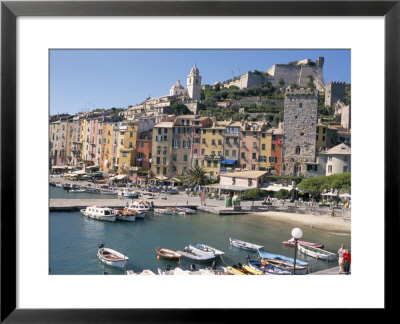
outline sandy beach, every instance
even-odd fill
[[[329,215],[320,215],[302,214],[298,214],[279,212],[274,212],[271,211],[267,212],[258,212],[257,215],[261,215],[269,218],[275,220],[280,221],[291,224],[297,224],[302,226],[306,226],[321,230],[333,232],[350,233],[351,231],[351,224],[350,220],[346,220],[342,217],[333,217]]]

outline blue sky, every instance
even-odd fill
[[[113,107],[126,108],[130,105],[137,105],[148,97],[155,97],[169,94],[170,87],[179,79],[186,88],[186,78],[192,66],[196,64],[202,77],[202,84],[212,84],[217,81],[224,81],[256,69],[260,71],[265,71],[274,64],[282,63],[309,58],[315,61],[320,56],[325,57],[324,72],[325,83],[332,81],[344,81],[351,84],[351,57],[350,50],[253,50],[204,50],[50,50],[50,114],[65,113],[73,114],[83,111],[90,111],[97,108],[109,108]]]

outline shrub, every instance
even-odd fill
[[[244,193],[244,199],[253,200],[261,198],[266,196],[266,192],[263,190],[257,188],[253,188],[253,189],[246,190]]]

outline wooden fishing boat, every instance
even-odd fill
[[[291,275],[291,272],[283,269],[279,267],[269,264],[264,265],[260,262],[262,261],[256,261],[248,260],[248,264],[249,266],[254,268],[265,273],[265,274],[280,275]]]
[[[86,209],[81,209],[80,212],[86,216],[94,219],[106,221],[115,221],[116,217],[112,209],[107,207],[93,205],[91,206],[86,207]]]
[[[194,251],[194,250],[188,247],[185,247],[184,251],[176,251],[184,257],[191,259],[196,261],[203,262],[211,261],[215,259],[215,255],[202,253],[198,251]]]
[[[134,220],[135,222],[137,212],[132,210],[130,211],[124,208],[123,210],[114,209],[114,213],[116,216],[116,220],[133,222]]]
[[[174,211],[169,209],[161,208],[154,208],[154,213],[158,214],[169,215],[173,215],[174,213]]]
[[[264,247],[262,246],[247,242],[236,239],[229,238],[230,242],[231,245],[239,248],[247,250],[254,251],[262,250]]]
[[[234,275],[245,275],[248,274],[235,268],[231,266],[227,266],[224,270],[229,274]]]
[[[294,263],[294,259],[286,256],[262,251],[258,251],[259,257],[266,260],[270,260],[281,261],[285,262],[289,264],[293,264]],[[296,269],[298,265],[299,266],[307,266],[310,265],[306,262],[300,260],[296,260]]]
[[[245,264],[243,264],[242,267],[248,272],[254,275],[263,275],[266,273],[263,271],[261,271],[250,266]]]
[[[154,272],[148,269],[146,269],[139,273],[136,273],[132,270],[128,270],[126,271],[126,275],[157,275]]]
[[[199,243],[197,244],[189,244],[189,246],[191,249],[198,250],[201,252],[209,254],[219,255],[223,255],[225,253],[222,251],[218,250],[215,248],[205,244]]]
[[[337,258],[337,254],[318,248],[308,246],[304,245],[298,244],[298,247],[299,251],[305,254],[318,259],[328,260],[329,261],[334,260]]]
[[[302,245],[311,246],[317,248],[324,248],[324,246],[323,244],[310,242],[298,240],[298,243]],[[295,246],[295,243],[294,238],[292,238],[286,241],[283,241],[282,244],[286,246],[293,247]]]
[[[104,263],[111,266],[119,268],[125,268],[126,264],[129,259],[128,257],[119,252],[112,249],[106,248],[105,248],[103,244],[99,244],[99,249],[97,255],[100,260]]]
[[[175,251],[168,249],[157,247],[156,250],[157,253],[160,257],[168,259],[179,259],[182,255],[179,253]]]

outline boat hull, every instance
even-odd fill
[[[298,243],[303,245],[310,246],[317,248],[324,248],[324,246],[323,244],[310,242],[304,241],[300,241],[299,239]],[[293,247],[295,246],[295,242],[290,240],[286,241],[283,241],[282,244],[289,247]]]
[[[159,256],[166,259],[179,259],[182,255],[172,250],[160,248],[156,248],[156,251]]]
[[[230,244],[235,247],[250,251],[252,251],[256,252],[263,249],[264,247],[247,242],[235,239],[231,239],[230,237]]]
[[[126,267],[126,264],[129,259],[129,258],[122,254],[114,250],[106,248],[101,248],[100,250],[99,248],[97,255],[100,261],[110,266],[122,269]],[[112,255],[112,259],[111,257],[106,258],[105,253],[108,253],[108,255]]]
[[[317,248],[306,246],[299,244],[298,243],[298,247],[299,251],[307,255],[315,258],[324,260],[331,261],[335,260],[337,257],[337,255],[331,252],[327,251]]]
[[[188,246],[192,249],[197,250],[201,253],[211,254],[216,255],[222,255],[225,253],[210,246],[203,244],[191,244]]]
[[[100,216],[94,215],[90,213],[80,211],[82,212],[84,216],[94,219],[98,220],[105,221],[115,222],[116,218],[116,216],[115,215],[105,216]]]
[[[136,217],[135,215],[117,215],[116,217],[116,221],[117,220],[121,221],[134,222]]]
[[[185,251],[178,251],[176,252],[180,254],[185,258],[200,262],[206,262],[211,261],[215,259],[215,255],[213,255],[201,253],[197,251],[185,249]]]

